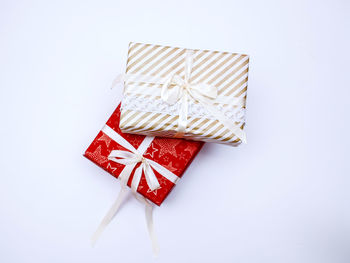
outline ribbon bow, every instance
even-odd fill
[[[127,166],[129,165],[134,167],[137,163],[141,162],[141,164],[136,170],[132,182],[132,190],[136,190],[143,171],[145,175],[146,181],[149,187],[152,191],[156,190],[160,186],[158,181],[151,167],[154,163],[150,164],[151,160],[147,159],[137,152],[130,152],[119,150],[113,150],[108,157],[108,159],[117,163],[123,164]],[[120,179],[123,181],[129,179],[125,176]],[[154,166],[152,167],[156,170]]]
[[[161,94],[161,98],[169,104],[174,104],[181,100],[179,112],[178,127],[178,133],[175,137],[181,137],[186,132],[188,113],[188,102],[190,96],[195,100],[202,101],[206,99],[215,100],[217,96],[217,88],[206,84],[190,84],[187,78],[183,79],[177,75],[173,75],[168,79],[162,87]]]
[[[216,101],[218,94],[217,87],[209,85],[205,83],[191,83],[190,81],[193,63],[193,50],[188,50],[186,54],[185,69],[185,74],[184,79],[175,74],[170,76],[164,83],[161,90],[161,99],[170,104],[174,104],[180,101],[180,105],[177,132],[174,137],[182,137],[186,132],[188,112],[189,97],[201,104],[220,121],[238,137],[245,143],[246,139],[244,132],[224,116],[213,106]]]
[[[142,170],[144,172],[147,184],[152,192],[160,187],[158,180],[154,173],[153,169],[167,179],[175,184],[178,181],[179,177],[156,162],[143,156],[144,153],[152,142],[155,137],[145,137],[144,139],[136,150],[130,143],[108,126],[106,124],[102,130],[105,134],[120,145],[128,150],[112,150],[108,157],[108,159],[114,162],[125,165],[125,166],[118,178],[121,180],[122,186],[121,190],[117,199],[110,209],[109,211],[102,221],[92,238],[93,245],[95,243],[105,227],[106,227],[118,210],[124,198],[127,189],[126,185],[136,165],[141,162],[141,164],[135,171],[131,184],[131,188],[136,198],[141,202],[145,204],[145,208],[147,225],[152,243],[154,253],[157,254],[158,250],[157,240],[153,229],[152,208],[153,210],[152,204],[147,201],[147,199],[137,193],[137,189],[139,185],[142,174]]]
[[[204,83],[200,83],[196,84],[190,83],[190,79],[191,75],[193,60],[193,50],[188,50],[186,57],[185,71],[185,75],[184,79],[177,75],[173,75],[168,78],[162,86],[161,95],[162,99],[169,104],[174,104],[181,100],[179,112],[178,127],[177,133],[174,137],[182,137],[186,131],[188,114],[188,107],[189,97],[190,97],[197,101],[215,100],[217,97],[217,88]]]
[[[130,148],[131,152],[120,150],[113,150],[108,157],[109,160],[122,164],[126,165],[127,172],[121,174],[120,179],[124,182],[128,180],[131,174],[129,172],[132,167],[132,170],[137,163],[142,163],[135,171],[133,179],[131,184],[131,188],[136,191],[139,184],[142,173],[142,171],[144,172],[147,184],[152,191],[157,190],[160,186],[158,180],[154,174],[153,169],[167,178],[171,181],[176,182],[178,178],[177,176],[162,166],[152,160],[144,157],[135,149]]]

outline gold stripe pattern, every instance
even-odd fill
[[[218,95],[226,97],[243,99],[242,109],[245,105],[247,89],[248,76],[249,56],[242,54],[204,50],[194,50],[192,71],[191,78],[191,82],[196,83],[207,83],[211,85],[215,85],[218,89]],[[178,74],[184,77],[185,59],[186,49],[173,47],[138,43],[130,43],[128,53],[128,57],[126,73],[151,75],[152,76],[167,77],[172,74]],[[148,112],[146,107],[144,111],[124,109],[122,105],[120,123],[120,128],[125,132],[146,134],[152,136],[173,136],[176,132],[178,116],[171,115],[161,112]],[[189,116],[186,134],[183,136],[186,138],[205,141],[223,143],[236,146],[240,143],[239,139],[227,129],[219,121],[214,119],[193,117]],[[141,83],[126,83],[124,96],[132,96],[128,91],[128,85],[132,86],[134,91],[139,89],[141,94],[143,89],[154,88],[157,84]],[[136,95],[143,98],[159,99],[159,95],[155,94],[154,95]],[[238,108],[234,105],[226,105],[227,108]],[[244,121],[241,126],[244,127]]]

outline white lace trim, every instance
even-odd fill
[[[170,115],[177,116],[179,111],[179,103],[170,105],[160,99],[152,98],[137,97],[128,95],[123,98],[121,106],[123,110],[131,110],[145,112],[162,113]],[[236,122],[245,123],[245,108],[241,107],[225,106],[218,104],[217,108],[222,114],[232,121]],[[188,108],[188,116],[198,118],[217,119],[205,109],[202,105],[194,103],[194,101],[190,100]]]

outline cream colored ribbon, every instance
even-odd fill
[[[147,226],[152,243],[152,247],[155,255],[157,255],[159,250],[156,236],[154,231],[152,213],[153,205],[144,197],[136,192],[139,185],[142,174],[144,172],[147,184],[152,191],[156,190],[160,187],[159,183],[153,171],[153,169],[173,183],[176,184],[179,178],[179,177],[153,160],[143,157],[143,155],[155,137],[145,137],[137,150],[126,140],[120,135],[108,126],[106,124],[102,130],[107,136],[128,150],[129,151],[119,150],[113,150],[107,158],[111,161],[125,165],[125,166],[118,178],[121,180],[121,190],[116,200],[102,221],[92,237],[92,243],[94,244],[104,229],[109,223],[117,212],[126,195],[127,187],[127,183],[135,167],[138,163],[142,163],[135,171],[131,184],[131,188],[134,195],[137,199],[145,205],[145,211]]]
[[[122,81],[129,82],[139,83],[158,84],[162,85],[161,92],[161,99],[171,105],[180,102],[178,125],[177,132],[174,137],[182,137],[186,132],[188,121],[188,112],[189,98],[199,103],[211,114],[229,130],[235,135],[244,143],[246,143],[246,135],[242,128],[229,119],[216,108],[215,103],[234,104],[241,107],[243,102],[242,99],[238,99],[234,100],[225,98],[219,98],[217,87],[204,83],[191,83],[190,81],[193,63],[193,50],[186,50],[185,71],[185,75],[184,79],[180,76],[175,74],[166,78],[155,76],[139,74],[119,74],[112,84],[112,88]],[[147,90],[135,90],[130,93],[149,95]]]

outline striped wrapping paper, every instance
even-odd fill
[[[218,110],[231,121],[243,129],[245,124],[245,115],[248,75],[249,55],[205,50],[193,50],[193,60],[190,83],[204,83],[218,87],[218,99],[226,103],[214,103]],[[170,105],[161,99],[160,94],[162,85],[158,83],[151,83],[132,79],[124,81],[124,96],[122,103],[120,122],[120,127],[123,132],[153,136],[173,137],[177,131],[180,102]],[[126,75],[133,75],[164,78],[176,74],[184,78],[186,53],[187,49],[167,46],[137,43],[130,43],[128,53]],[[194,100],[190,100],[188,108],[188,115],[186,132],[183,137],[187,139],[228,144],[234,146],[240,144],[241,140],[225,127],[200,104]],[[235,103],[236,99],[241,100],[240,104]]]

